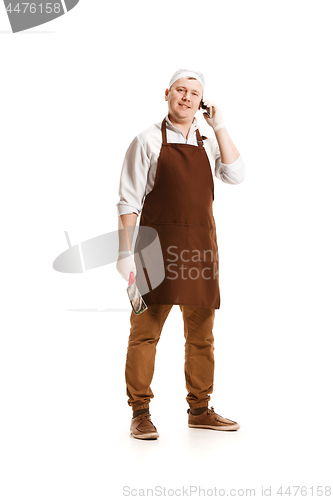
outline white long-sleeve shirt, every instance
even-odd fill
[[[142,210],[144,200],[148,193],[152,191],[154,185],[159,155],[162,144],[161,122],[153,125],[136,136],[130,145],[126,153],[123,164],[120,178],[119,193],[120,201],[117,203],[118,215],[134,213],[139,214]],[[204,145],[212,171],[213,176],[229,184],[238,184],[243,181],[245,174],[245,166],[241,155],[237,160],[230,164],[225,164],[221,162],[219,146],[215,137],[204,140]],[[196,117],[191,126],[187,140],[183,133],[171,123],[167,115],[166,120],[167,142],[197,145],[196,130],[198,127]]]

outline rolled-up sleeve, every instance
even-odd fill
[[[245,176],[245,164],[243,159],[241,155],[233,163],[229,164],[225,164],[221,162],[220,153],[219,149],[217,144],[216,152],[215,169],[215,173],[216,177],[226,183],[231,184],[240,184],[244,180]]]
[[[117,204],[118,216],[133,213],[139,214],[141,212],[145,193],[150,162],[143,145],[138,136],[137,135],[130,145],[126,153],[121,171],[119,189],[119,201]]]

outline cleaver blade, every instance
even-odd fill
[[[140,293],[135,281],[134,274],[130,273],[129,285],[127,289],[127,293],[134,313],[138,315],[139,314],[143,313],[144,311],[148,309],[148,308]]]

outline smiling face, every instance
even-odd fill
[[[203,94],[203,90],[200,82],[195,79],[190,79],[186,77],[182,77],[175,82],[165,93],[165,97],[168,102],[168,111],[170,120],[173,120],[177,123],[192,123],[195,113],[198,111]]]

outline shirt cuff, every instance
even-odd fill
[[[240,157],[231,164],[225,164],[221,162],[220,158],[218,159],[216,167],[215,172],[216,177],[225,182],[229,184],[239,184],[244,181],[245,175],[245,165],[242,156],[238,156]]]
[[[117,205],[118,215],[118,216],[128,214],[135,213],[139,216],[139,212],[136,208],[126,204],[119,204],[121,205]]]
[[[241,165],[243,168],[244,162],[242,157],[240,154],[239,158],[232,163],[230,164],[224,164],[224,163],[220,161],[220,163],[223,167],[224,172],[225,171],[230,170],[228,171],[232,170],[232,171],[240,167]]]

